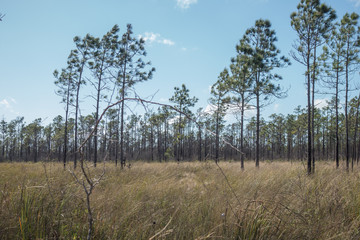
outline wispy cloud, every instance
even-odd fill
[[[350,0],[350,1],[355,3],[355,7],[359,7],[360,5],[360,0]]]
[[[322,109],[327,106],[328,106],[328,99],[315,99],[315,103],[314,101],[315,107],[316,107],[320,109]]]
[[[144,36],[142,35],[139,36],[139,38],[143,38],[144,40],[145,41],[150,43],[154,43],[152,42],[156,41],[156,39],[160,37],[160,34],[156,34],[151,32],[145,32]]]
[[[177,6],[183,9],[186,9],[190,7],[190,5],[195,4],[196,4],[198,0],[177,0]]]
[[[235,104],[230,104],[227,106],[228,108],[226,111],[225,117],[224,119],[229,122],[234,122],[239,121],[240,111],[241,113],[241,107]],[[253,106],[249,105],[248,105],[244,107],[245,112],[245,116],[244,114],[245,119],[248,119],[256,115],[256,110]],[[214,114],[217,108],[215,105],[209,104],[208,104],[203,111],[204,114]]]
[[[157,43],[166,45],[171,46],[175,45],[175,42],[169,39],[163,38],[160,34],[151,32],[145,32],[144,35],[139,35],[139,38],[143,38],[144,40],[150,44],[155,43]]]
[[[168,39],[162,39],[161,42],[162,43],[166,45],[171,45],[169,46],[175,45],[175,42],[172,41]]]
[[[12,105],[12,104],[16,104],[17,103],[15,99],[13,98],[8,99],[10,100],[6,99],[2,99],[0,102],[0,109],[1,109],[7,112],[18,115],[19,113],[15,111]]]
[[[5,99],[4,99],[0,101],[0,106],[6,108],[6,109],[10,109],[11,107],[10,103]]]
[[[226,113],[229,114],[235,114],[239,112],[240,112],[240,108],[235,104],[228,104],[227,107]],[[217,106],[212,104],[208,104],[205,108],[204,111],[205,113],[210,114],[214,114],[217,109]]]

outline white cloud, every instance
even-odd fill
[[[197,3],[198,0],[177,0],[177,6],[183,9],[186,9],[190,7],[190,5]]]
[[[216,106],[211,104],[208,104],[203,111],[205,112],[203,113],[209,114],[213,114],[215,111],[216,110]]]
[[[322,109],[327,106],[328,106],[328,99],[315,99],[314,103],[316,108]]]
[[[4,98],[1,102],[0,100],[0,106],[2,106],[6,108],[6,109],[10,109],[11,107],[9,102],[5,99]]]
[[[177,122],[179,118],[179,115],[176,115],[176,116],[168,120],[169,125],[170,124],[173,124]]]
[[[141,38],[146,42],[150,44],[154,43],[158,43],[171,46],[175,45],[175,42],[169,39],[162,38],[160,34],[151,32],[145,32],[144,35],[139,35],[139,38]]]
[[[229,104],[227,109],[226,114],[224,119],[229,122],[235,122],[240,121],[240,116],[241,110],[239,106],[235,104]],[[250,118],[256,115],[256,110],[253,106],[249,105],[245,107],[244,116],[245,120]],[[208,104],[203,111],[206,114],[214,114],[214,111],[215,113],[217,107],[215,105],[209,104]]]
[[[14,110],[12,105],[11,104],[11,103],[16,104],[16,100],[14,98],[10,98],[10,100],[4,99],[0,101],[0,109],[2,109],[7,112],[14,114],[19,115],[19,113],[15,111]]]
[[[355,3],[355,7],[359,7],[360,5],[360,0],[352,0],[350,1]]]
[[[161,42],[166,45],[170,45],[171,46],[175,44],[174,42],[168,39],[163,39]]]
[[[140,35],[139,38],[143,38],[143,40],[150,43],[150,44],[156,41],[160,36],[160,34],[156,34],[151,32],[145,32],[144,36]]]

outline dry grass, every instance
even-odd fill
[[[95,239],[148,239],[155,235],[154,239],[342,239],[360,239],[360,176],[357,169],[352,173],[334,169],[334,164],[318,163],[315,176],[307,176],[304,167],[299,163],[293,164],[281,162],[262,163],[260,169],[255,169],[252,162],[245,165],[245,171],[241,171],[239,163],[230,162],[219,163],[228,180],[214,163],[133,163],[131,169],[119,170],[111,164],[106,165],[105,179],[97,186],[91,198],[95,216]],[[74,180],[69,172],[63,170],[60,164],[2,163],[0,167],[0,239],[85,239],[87,232],[86,209],[83,190]],[[95,170],[91,168],[93,178],[102,171],[100,166]]]

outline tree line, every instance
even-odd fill
[[[241,138],[241,122],[217,125],[215,113],[204,113],[200,108],[193,114],[199,125],[188,119],[182,119],[181,136],[179,136],[179,128],[176,116],[178,113],[170,111],[165,106],[143,115],[132,114],[127,116],[124,131],[125,155],[128,161],[135,160],[160,161],[177,160],[198,160],[215,159],[218,154],[218,159],[233,160],[242,160],[240,159],[256,160],[256,117],[251,117],[243,129],[243,138]],[[1,160],[20,161],[29,161],[52,160],[63,161],[65,119],[59,115],[53,119],[52,123],[42,127],[41,119],[37,119],[29,124],[24,123],[24,118],[19,117],[9,122],[1,121],[1,154]],[[306,160],[307,138],[306,130],[307,126],[307,110],[298,106],[291,115],[273,114],[266,121],[263,117],[260,122],[260,155],[262,160]],[[315,117],[315,155],[317,159],[326,160],[334,160],[336,155],[336,116],[334,108],[335,98],[327,106],[321,109],[316,108]],[[114,125],[118,124],[116,109],[109,109],[104,120],[100,121],[98,138],[99,142],[98,154],[102,160],[105,156],[115,162],[116,156],[116,134],[114,134]],[[350,100],[350,124],[349,132],[351,136],[351,158],[358,164],[359,158],[360,141],[356,136],[359,130],[358,125],[359,97],[355,97]],[[83,141],[92,130],[95,120],[94,113],[79,118],[79,140]],[[339,113],[339,130],[340,154],[345,159],[346,142],[345,127],[345,113]],[[70,134],[69,141],[68,160],[73,160],[75,156],[75,135]],[[95,144],[93,140],[86,145],[86,158],[93,161],[94,148]],[[71,133],[75,131],[75,118],[69,118],[68,129]],[[240,150],[242,144],[243,154],[221,140],[217,140],[216,130],[219,126],[219,137]],[[203,130],[206,128],[212,132]]]
[[[76,168],[78,156],[77,149],[90,133],[94,133],[86,144],[84,151],[86,159],[94,162],[95,167],[99,159],[108,159],[123,167],[133,160],[160,161],[174,160],[178,161],[189,160],[228,159],[239,160],[243,169],[245,160],[254,160],[257,167],[261,160],[305,160],[309,174],[315,171],[315,160],[334,160],[338,168],[340,159],[345,159],[347,169],[358,163],[360,154],[359,125],[359,97],[351,97],[350,93],[356,90],[356,78],[359,71],[360,28],[358,22],[359,14],[345,14],[339,21],[333,8],[317,0],[301,0],[296,11],[291,14],[291,26],[297,34],[293,50],[290,55],[293,60],[303,65],[307,94],[307,108],[297,107],[291,115],[273,114],[265,120],[260,112],[276,98],[285,98],[287,93],[278,82],[283,79],[278,73],[278,69],[290,66],[290,59],[282,55],[276,44],[277,38],[269,20],[258,19],[252,27],[247,29],[236,45],[235,54],[211,88],[210,108],[193,110],[197,99],[184,84],[175,88],[170,100],[172,108],[165,106],[145,106],[146,112],[142,114],[131,112],[125,99],[131,96],[137,97],[134,85],[151,79],[155,70],[146,60],[145,41],[134,36],[131,24],[127,25],[125,32],[119,36],[120,28],[116,25],[100,39],[91,35],[74,38],[75,48],[70,52],[65,68],[54,72],[56,91],[65,107],[65,113],[54,118],[51,124],[44,126],[39,118],[27,125],[21,116],[9,122],[2,120],[0,132],[1,160],[14,160],[37,161],[47,159],[61,161],[64,165],[71,160]],[[315,94],[325,94],[331,97],[326,107],[320,108],[315,103]],[[94,113],[82,115],[80,106],[85,103],[94,105]],[[117,106],[107,110],[103,118],[99,118],[104,107],[119,100]],[[238,119],[233,123],[226,122],[225,117],[231,111]]]

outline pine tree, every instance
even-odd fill
[[[307,88],[308,128],[308,174],[314,173],[315,168],[315,161],[313,151],[314,130],[313,127],[314,105],[315,83],[318,74],[317,61],[317,50],[324,42],[327,37],[327,35],[332,29],[333,24],[332,23],[336,16],[335,11],[330,7],[325,4],[321,4],[319,0],[301,0],[297,7],[297,12],[293,12],[290,17],[291,19],[291,25],[298,35],[298,39],[294,46],[297,53],[293,52],[291,54],[296,61],[306,66],[305,77],[306,75],[307,80],[306,84]]]
[[[269,20],[260,19],[255,22],[255,26],[248,29],[247,30],[244,36],[245,45],[239,50],[245,54],[250,55],[251,67],[254,78],[253,91],[256,101],[256,167],[259,167],[260,149],[260,110],[271,97],[282,98],[286,96],[285,92],[281,89],[280,85],[276,85],[274,82],[283,78],[279,75],[273,72],[274,69],[285,67],[285,66],[290,64],[290,60],[282,56],[279,59],[280,50],[274,45],[277,40],[275,31],[271,29],[271,24]]]
[[[177,87],[174,88],[175,91],[173,96],[169,99],[171,103],[172,102],[175,103],[175,107],[177,108],[179,116],[178,120],[177,129],[177,135],[175,139],[177,144],[176,143],[177,147],[176,157],[178,162],[182,159],[184,158],[183,143],[183,131],[185,124],[183,119],[183,115],[185,114],[189,116],[191,112],[189,108],[194,106],[198,100],[198,98],[194,97],[191,98],[189,94],[189,89],[186,88],[185,84],[182,84],[181,88]]]

